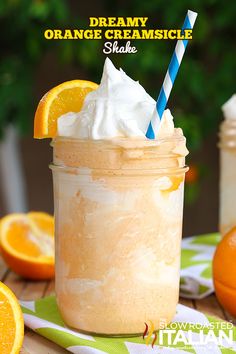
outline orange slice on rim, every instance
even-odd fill
[[[11,214],[4,217],[0,222],[0,243],[2,255],[7,265],[16,273],[26,278],[33,279],[49,279],[54,277],[54,220],[52,216],[48,214],[40,212],[33,212],[26,214]]]
[[[20,349],[22,345],[24,334],[24,324],[22,312],[19,304],[15,296],[11,290],[4,284],[0,281],[0,354],[14,354],[19,353]]]
[[[89,81],[81,80],[71,80],[63,83],[55,87],[46,93],[42,98],[39,103],[35,114],[34,123],[34,138],[52,138],[56,136],[57,130],[57,119],[62,115],[69,112],[78,112],[81,110],[84,100],[84,99],[89,92],[95,90],[98,86],[97,84]]]

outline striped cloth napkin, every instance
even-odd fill
[[[180,296],[193,299],[200,299],[205,297],[214,292],[212,277],[212,260],[215,249],[217,244],[220,240],[220,233],[212,233],[210,234],[202,235],[185,238],[182,241],[181,260],[180,283]]]
[[[112,354],[183,354],[189,353],[204,354],[225,354],[236,353],[236,328],[230,323],[222,321],[180,304],[177,307],[177,311],[174,319],[167,329],[161,330],[149,337],[149,332],[146,336],[113,338],[83,334],[77,331],[67,328],[59,314],[54,295],[46,298],[35,301],[20,301],[24,315],[25,325],[41,335],[56,343],[70,352],[77,354],[103,354],[107,353]]]

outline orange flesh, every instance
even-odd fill
[[[49,116],[50,118],[48,122],[48,130],[49,136],[55,136],[57,131],[57,126],[56,122],[58,118],[59,117],[64,114],[70,112],[78,112],[81,110],[84,99],[84,98],[87,94],[88,93],[94,89],[90,88],[87,87],[85,88],[78,87],[73,87],[73,88],[62,90],[64,91],[60,92],[56,98],[57,103],[56,105],[52,104],[50,107]]]
[[[31,231],[30,226],[25,223],[21,222],[17,222],[11,223],[11,227],[8,229],[7,234],[7,240],[9,245],[17,252],[23,255],[34,257],[38,257],[42,255],[37,245],[29,239]]]
[[[15,338],[16,327],[15,320],[12,308],[9,301],[4,294],[0,292],[0,353],[3,354],[7,354],[11,353]]]
[[[178,189],[180,185],[184,180],[184,177],[182,176],[171,176],[173,177],[169,177],[172,183],[173,184],[169,187],[171,188],[166,189],[163,191],[161,192],[164,193],[169,193],[174,191]]]
[[[40,216],[36,216],[34,213],[34,216],[29,215],[31,216],[30,217],[34,222],[38,229],[39,229],[44,233],[51,237],[53,237],[54,231],[54,224],[51,219],[44,219],[39,215]]]

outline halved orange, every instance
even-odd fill
[[[56,136],[57,130],[57,119],[62,115],[69,112],[78,112],[81,110],[84,100],[85,96],[91,91],[95,90],[98,86],[97,84],[89,81],[81,80],[71,80],[63,83],[53,88],[45,94],[42,98],[39,103],[35,114],[34,123],[34,138],[51,138]]]
[[[19,353],[20,349],[22,346],[24,334],[24,322],[22,312],[19,304],[15,296],[11,290],[4,284],[0,281],[0,354],[14,354]]]
[[[54,220],[52,216],[48,214],[40,212],[33,212],[26,214],[11,214],[4,217],[0,222],[0,244],[3,258],[9,267],[16,273],[26,278],[33,279],[49,279],[54,277]]]

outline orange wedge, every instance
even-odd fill
[[[33,212],[26,214],[10,214],[1,219],[0,226],[0,243],[2,255],[8,266],[16,273],[23,277],[31,279],[49,279],[54,277],[54,220],[52,216],[48,214],[40,212]]]
[[[4,284],[0,281],[0,354],[14,354],[19,353],[21,347],[23,342],[24,332],[24,324],[22,312],[19,304],[15,296],[11,290]]]
[[[34,123],[34,138],[52,138],[56,136],[57,130],[57,119],[62,115],[69,112],[78,112],[81,110],[85,96],[91,91],[95,90],[98,86],[97,84],[89,81],[81,80],[71,80],[63,83],[55,87],[46,93],[42,98],[39,103],[35,114]]]

